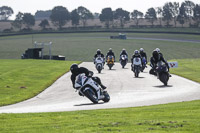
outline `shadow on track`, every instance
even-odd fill
[[[173,85],[166,85],[168,86],[162,85],[157,85],[159,86],[154,86],[152,87],[162,88],[173,87]]]
[[[104,104],[104,102],[99,102],[101,103],[93,104],[95,103],[91,103],[79,104],[73,106],[82,106],[93,105]]]
[[[111,71],[114,70],[112,71],[116,71],[116,69],[112,69],[110,70],[109,68],[107,69]]]
[[[138,78],[138,79],[142,78],[141,79],[146,77],[132,77],[136,79]]]

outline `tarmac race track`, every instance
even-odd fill
[[[179,102],[195,100],[200,99],[200,84],[175,75],[170,78],[168,83],[169,85],[165,87],[157,78],[158,77],[153,76],[148,73],[150,68],[148,67],[144,72],[139,74],[139,78],[135,78],[134,74],[131,70],[130,62],[123,70],[118,62],[115,64],[112,70],[109,70],[105,64],[105,67],[101,74],[98,74],[93,63],[89,62],[84,62],[79,66],[83,66],[94,72],[94,76],[97,76],[101,78],[103,84],[107,86],[107,90],[111,98],[110,102],[106,103],[101,102],[98,104],[94,104],[89,100],[85,97],[80,97],[76,91],[72,87],[70,77],[71,73],[67,73],[60,78],[51,86],[41,93],[35,97],[25,101],[12,105],[0,107],[0,113],[19,113],[42,112],[54,112],[65,111],[86,110],[99,109],[116,108],[127,107],[146,106],[150,105],[163,104],[175,102]]]

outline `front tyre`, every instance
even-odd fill
[[[98,99],[95,93],[92,89],[89,89],[84,92],[85,96],[89,99],[95,104],[99,103],[98,102]]]
[[[169,78],[167,73],[162,73],[161,77],[160,78],[161,82],[166,86],[168,85],[168,80]]]
[[[103,101],[105,102],[109,102],[110,101],[110,97],[108,93],[105,91],[103,93],[104,97]]]

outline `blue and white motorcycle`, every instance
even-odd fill
[[[94,103],[96,104],[101,100],[103,100],[105,102],[109,102],[110,98],[109,93],[108,95],[107,91],[103,90],[99,84],[92,79],[92,77],[88,77],[83,73],[84,74],[79,74],[76,78],[75,83],[75,87],[78,91],[80,95],[85,96]]]
[[[132,69],[133,73],[134,71],[135,77],[138,77],[142,66],[141,58],[137,57],[136,56],[133,60]]]
[[[100,72],[101,74],[101,72],[104,67],[104,65],[105,59],[101,57],[97,57],[95,60],[95,66],[99,74]]]

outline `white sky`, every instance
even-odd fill
[[[0,7],[5,5],[10,7],[14,10],[14,14],[11,19],[15,18],[15,16],[19,11],[23,13],[31,13],[34,15],[37,10],[49,10],[56,6],[63,6],[67,8],[70,12],[74,9],[80,6],[83,6],[90,10],[93,13],[97,12],[100,13],[103,8],[110,7],[114,10],[118,8],[123,8],[123,9],[128,11],[131,12],[136,9],[143,12],[144,13],[146,13],[147,9],[153,7],[161,7],[167,2],[177,2],[181,3],[185,1],[186,0],[0,0]],[[200,4],[200,0],[190,0],[192,1],[196,4]]]

